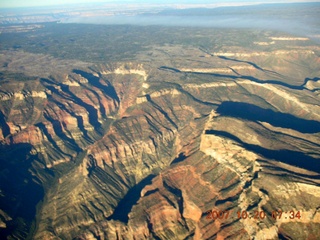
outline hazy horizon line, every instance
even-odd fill
[[[235,0],[219,1],[221,0],[211,1],[206,0],[200,1],[187,0],[177,1],[168,0],[166,1],[158,1],[152,2],[144,0],[125,0],[121,1],[111,0],[97,0],[93,2],[86,0],[81,0],[77,2],[73,0],[62,0],[48,1],[47,4],[43,5],[43,0],[39,3],[34,3],[38,1],[29,1],[29,5],[24,5],[25,1],[22,2],[21,5],[17,4],[14,6],[12,1],[6,1],[0,2],[0,9],[2,10],[34,8],[55,8],[73,6],[77,5],[81,6],[88,5],[121,5],[125,4],[136,5],[134,4],[140,5],[140,4],[152,6],[152,5],[159,6],[170,6],[180,8],[191,8],[200,6],[205,8],[224,7],[232,7],[252,5],[265,4],[282,4],[305,3],[320,3],[320,0],[292,0],[294,1],[283,0],[265,1],[251,0],[243,1]],[[16,2],[20,2],[22,1],[14,1]]]

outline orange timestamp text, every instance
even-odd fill
[[[238,219],[254,219],[261,220],[265,219],[268,215],[272,218],[276,220],[277,219],[300,219],[301,217],[301,213],[302,212],[293,210],[287,211],[278,210],[272,211],[273,212],[267,214],[264,210],[259,211],[255,211],[251,212],[245,210],[243,211],[239,211],[235,212]],[[227,219],[231,216],[233,216],[233,212],[232,214],[230,210],[221,211],[219,210],[211,210],[206,212],[207,214],[206,219],[214,219],[212,220],[221,219]]]

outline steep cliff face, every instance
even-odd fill
[[[260,239],[276,239],[283,237],[314,239],[319,233],[319,215],[317,199],[319,190],[316,185],[319,184],[318,174],[285,164],[268,160],[257,154],[238,145],[235,141],[209,133],[213,124],[218,124],[220,120],[216,113],[212,112],[203,126],[206,131],[200,136],[200,151],[194,152],[182,161],[174,164],[152,179],[152,183],[146,186],[141,190],[139,199],[128,215],[128,223],[111,220],[101,222],[92,226],[76,239],[111,239],[115,238],[126,239],[183,239],[187,238],[200,239],[248,239],[254,236]],[[220,213],[223,217],[216,219],[210,218],[210,211]],[[290,220],[290,210],[301,213],[301,218],[295,217]],[[272,215],[279,210],[283,211],[283,217]],[[251,216],[247,218],[240,217],[241,212]],[[305,201],[306,196],[309,200]],[[294,229],[298,226],[298,230]]]
[[[13,81],[3,85],[3,89],[1,109],[2,157],[6,163],[3,170],[7,171],[6,164],[12,165],[8,171],[14,171],[14,165],[18,166],[24,158],[30,160],[32,165],[26,168],[33,172],[34,178],[38,184],[51,187],[47,189],[46,199],[50,199],[48,205],[57,203],[52,199],[50,193],[57,196],[55,190],[64,194],[75,184],[67,185],[71,182],[65,182],[66,190],[59,186],[64,181],[63,177],[69,176],[75,172],[79,172],[79,179],[84,183],[74,190],[80,192],[82,188],[88,184],[88,189],[93,189],[94,194],[99,195],[100,188],[94,191],[95,181],[87,183],[81,179],[95,165],[91,160],[80,163],[87,148],[98,140],[101,139],[121,110],[129,106],[131,101],[135,101],[134,96],[117,97],[117,93],[121,94],[121,88],[127,90],[125,83],[129,83],[139,90],[142,83],[135,73],[125,79],[119,79],[117,91],[107,78],[87,69],[86,71],[76,70],[60,75],[25,82],[18,82],[18,88]],[[116,205],[121,197],[133,183],[122,186],[125,189],[118,189],[118,195],[114,200],[110,200],[112,206]],[[65,225],[64,217],[59,216],[59,209],[57,215],[52,224],[58,228]],[[76,227],[87,221],[88,214],[85,207],[83,211],[85,216],[70,224]],[[16,161],[12,161],[13,154],[24,146],[29,146]],[[99,217],[89,218],[88,222],[110,215],[112,210],[106,207],[103,214]],[[128,182],[122,175],[118,180]],[[62,208],[60,213],[64,215],[66,208]],[[33,163],[27,155],[33,156]],[[10,177],[5,177],[4,181],[9,181]],[[52,173],[52,177],[47,177],[48,173]],[[4,202],[9,200],[4,197]],[[103,177],[104,174],[96,178]]]
[[[272,239],[285,238],[312,239],[319,235],[319,171],[320,112],[317,86],[319,70],[319,57],[312,47],[289,46],[286,50],[257,49],[246,53],[246,49],[231,47],[226,51],[206,50],[195,48],[157,46],[152,61],[143,61],[151,56],[148,51],[140,54],[135,61],[104,64],[95,64],[71,62],[65,66],[63,61],[41,55],[44,60],[59,66],[60,72],[54,72],[50,66],[44,71],[34,54],[30,55],[18,52],[7,55],[9,63],[1,79],[0,110],[1,169],[0,222],[1,234],[14,238],[55,239],[248,239]],[[17,55],[24,56],[22,64],[27,71],[21,75],[18,71]],[[274,48],[278,42],[290,40],[272,39]],[[223,214],[217,219],[213,218],[213,212]],[[298,74],[291,73],[293,63]],[[281,209],[283,217],[275,216]],[[294,211],[294,218],[290,218],[290,211]],[[261,48],[269,45],[255,44]],[[26,193],[33,197],[26,199]],[[308,66],[301,62],[311,62]]]
[[[199,109],[209,112],[209,108],[198,105],[190,106],[185,110],[184,101],[190,101],[190,97],[184,94],[173,96],[169,94],[164,96],[155,92],[146,96],[147,101],[138,105],[123,117],[115,117],[107,133],[99,140],[88,146],[83,159],[79,160],[79,167],[59,179],[56,188],[51,188],[44,203],[45,208],[53,210],[43,212],[39,221],[39,233],[36,238],[47,238],[56,235],[62,238],[72,238],[79,231],[78,226],[89,226],[108,217],[112,218],[121,218],[113,215],[118,203],[131,188],[141,181],[145,181],[165,168],[176,158],[181,151],[187,153],[194,150],[195,140],[201,133],[200,125],[204,124],[203,120],[194,118],[200,116]],[[55,229],[53,234],[48,227],[48,222]],[[72,215],[72,224],[67,225]]]

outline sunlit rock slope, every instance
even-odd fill
[[[301,40],[266,32],[259,40],[252,40],[253,49],[237,46],[223,47],[219,49],[176,45],[158,46],[140,53],[132,61],[98,64],[61,60],[47,56],[15,51],[7,52],[2,68],[0,99],[0,138],[1,142],[0,195],[0,222],[1,234],[11,239],[31,238],[36,239],[297,239],[316,239],[320,234],[320,120],[319,87],[320,65],[319,47],[307,39],[302,39],[309,44],[299,45]],[[210,219],[210,211],[229,213],[218,219]],[[251,214],[251,218],[240,218],[237,212]],[[282,210],[283,216],[274,218],[273,213]],[[43,66],[38,57],[52,64]],[[19,63],[26,71],[21,73]],[[294,211],[293,219],[290,218],[290,211]],[[273,44],[256,44],[269,41]],[[283,41],[288,41],[284,50]],[[255,218],[257,212],[263,214]],[[60,66],[56,72],[54,66]]]

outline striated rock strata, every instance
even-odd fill
[[[267,51],[232,48],[228,51],[211,49],[185,48],[176,56],[180,48],[158,46],[153,61],[138,61],[101,64],[79,63],[72,61],[66,66],[63,61],[42,55],[30,54],[30,67],[27,53],[11,53],[7,55],[8,64],[2,77],[0,99],[0,138],[1,142],[0,195],[0,233],[11,239],[31,238],[36,239],[282,239],[315,239],[320,235],[319,174],[320,115],[318,85],[320,59],[316,52],[306,47]],[[38,56],[61,67],[58,73],[35,64]],[[212,220],[209,211],[228,212],[228,216]],[[238,212],[252,215],[263,212],[263,218],[238,218]],[[17,55],[23,57],[21,64],[25,65],[25,75],[18,73]],[[275,47],[278,41],[307,41],[307,39],[286,39],[270,37]],[[271,215],[278,210],[288,213],[276,219]],[[302,217],[289,218],[289,211],[299,212]],[[288,71],[294,64],[297,74]],[[303,66],[303,61],[310,62],[308,67]],[[195,57],[205,52],[205,57]]]

